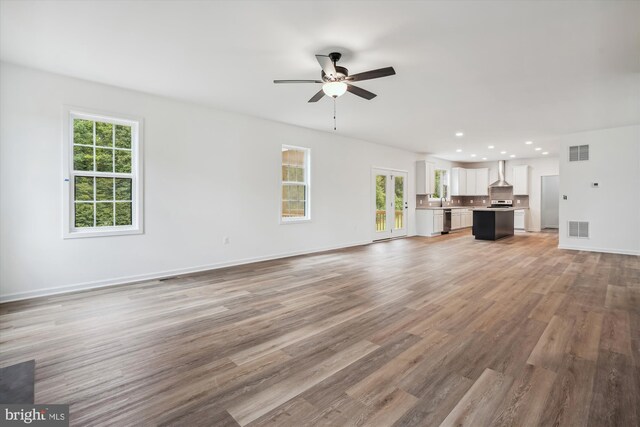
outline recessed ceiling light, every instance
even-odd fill
[[[539,151],[542,149],[540,147],[536,147],[535,150],[535,151]]]
[[[511,158],[515,158],[516,157],[515,154],[510,155]]]
[[[501,151],[500,154],[505,154],[508,152],[504,151]]]
[[[457,132],[455,134],[456,137],[463,137],[464,135],[465,134],[461,131]]]
[[[525,143],[526,145],[530,145],[534,142],[530,141],[526,141]]]
[[[487,158],[485,157],[483,157],[482,160],[487,160]]]
[[[488,148],[489,149],[493,149],[496,148],[492,145],[489,145]]]
[[[458,153],[463,151],[461,150],[463,149],[456,149],[456,153],[457,151]]]
[[[471,157],[476,157],[476,154],[471,154]]]
[[[548,153],[550,152],[544,152],[541,154],[546,155],[550,154]]]

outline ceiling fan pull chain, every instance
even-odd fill
[[[334,96],[333,100],[334,106],[334,131],[336,131],[336,99]]]

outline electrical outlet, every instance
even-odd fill
[[[486,202],[485,198],[484,200],[483,198],[482,203],[485,204]]]
[[[223,237],[223,244],[225,244],[225,245],[230,243],[230,241],[229,237],[225,237],[227,236]]]
[[[521,202],[521,200],[517,200],[517,204],[520,204]]]
[[[419,204],[422,205],[423,201],[424,200],[420,199]]]

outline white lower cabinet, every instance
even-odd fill
[[[462,228],[471,227],[472,225],[472,211],[468,209],[452,209],[451,222],[451,229],[453,230]]]
[[[451,219],[451,229],[455,230],[460,228],[464,226],[463,225],[461,219],[461,214],[460,210],[452,210]]]
[[[438,211],[434,214],[433,225],[433,232],[437,234],[442,232],[444,227],[444,217],[442,211]]]
[[[416,234],[420,236],[428,236],[439,235],[443,230],[443,210],[425,209],[416,209]]]
[[[522,230],[526,230],[525,223],[525,217],[526,213],[524,209],[520,210],[518,210],[514,211],[514,229]]]
[[[471,227],[473,224],[473,211],[471,210],[465,210],[462,215],[463,220],[462,222],[464,227]]]
[[[444,219],[443,210],[437,209],[416,209],[416,234],[420,236],[430,236],[439,235],[443,231]],[[466,209],[451,209],[451,230],[455,230],[472,226],[472,210]]]

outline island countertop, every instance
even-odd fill
[[[479,206],[457,206],[435,207],[425,207],[417,206],[416,209],[419,210],[435,210],[456,209],[479,210],[479,211],[492,210],[520,210],[529,209],[529,207],[515,207],[499,208],[495,208]]]
[[[474,208],[471,210],[478,211],[514,211],[519,210],[530,209],[527,207],[476,207],[478,208]]]

